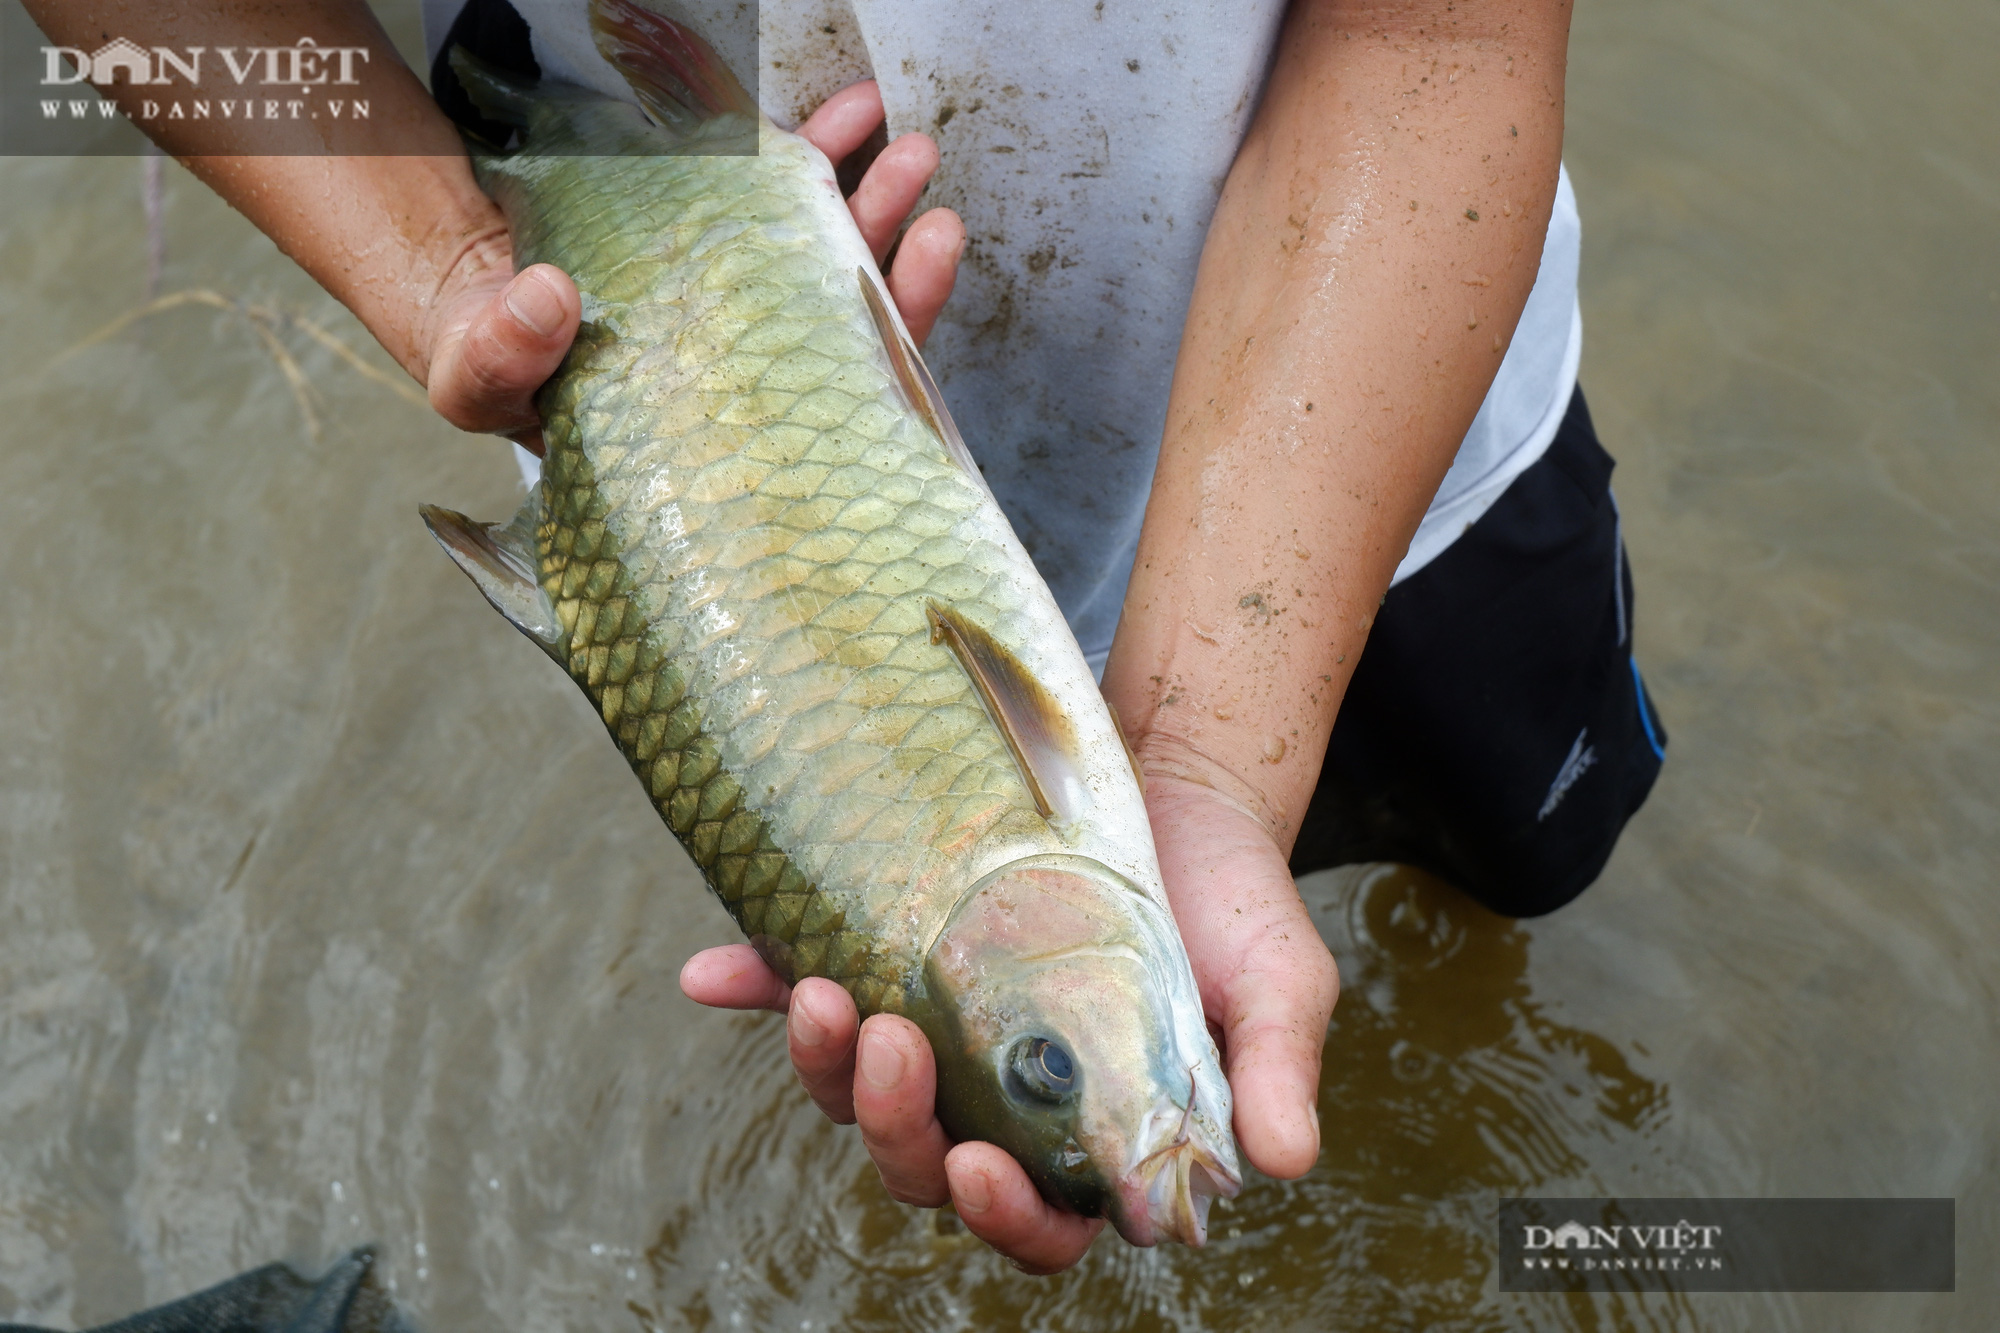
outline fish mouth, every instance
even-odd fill
[[[1205,1244],[1208,1209],[1216,1197],[1235,1197],[1242,1187],[1232,1141],[1198,1110],[1196,1089],[1191,1087],[1187,1108],[1167,1102],[1148,1119],[1156,1131],[1148,1139],[1155,1144],[1118,1182],[1111,1218],[1123,1238],[1135,1246],[1151,1246],[1171,1239],[1195,1248]]]

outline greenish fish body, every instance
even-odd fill
[[[479,160],[481,180],[510,216],[519,264],[552,262],[575,278],[586,316],[572,352],[540,396],[547,452],[541,481],[510,525],[484,525],[429,507],[424,517],[480,589],[583,687],[660,812],[746,935],[787,981],[826,976],[849,990],[864,1013],[899,1012],[926,1031],[939,1061],[939,1116],[954,1136],[997,1142],[1022,1162],[1045,1195],[1081,1212],[1108,1214],[1132,1242],[1201,1241],[1208,1198],[1238,1188],[1228,1089],[1164,895],[1134,765],[1058,608],[971,462],[889,302],[824,156],[762,118],[692,33],[626,0],[596,0],[599,45],[638,90],[646,110],[570,88],[523,89],[461,64],[475,97],[521,125],[520,149]]]

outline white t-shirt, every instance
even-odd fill
[[[1274,54],[1285,0],[1188,0],[1171,7],[1111,0],[1093,5],[1032,0],[763,0],[759,12],[757,97],[775,122],[794,126],[831,92],[871,75],[880,83],[892,135],[919,130],[938,140],[942,161],[923,206],[952,206],[965,221],[970,239],[957,287],[924,352],[987,479],[1059,601],[1093,667],[1100,669],[1117,624],[1157,456],[1175,358],[1204,235]],[[1576,292],[1580,228],[1567,174],[1561,178],[1537,282],[1490,391],[1394,577],[1404,579],[1440,554],[1548,447],[1575,385],[1582,333]],[[630,99],[624,80],[596,53],[582,0],[516,0],[544,75]],[[741,73],[752,58],[748,33],[718,18],[740,12],[732,0],[682,0],[678,7]],[[464,0],[425,0],[432,54]]]

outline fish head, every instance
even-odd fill
[[[1240,1189],[1229,1091],[1180,938],[1166,909],[1123,877],[1087,858],[1050,856],[1016,862],[982,878],[957,906],[925,959],[927,1030],[937,1057],[939,1117],[953,1137],[994,1142],[1019,1160],[1045,1197],[1078,1213],[1108,1216],[1128,1242],[1202,1244],[1209,1203]]]

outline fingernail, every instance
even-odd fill
[[[878,1035],[870,1035],[864,1038],[860,1058],[860,1070],[867,1082],[879,1091],[891,1091],[902,1079],[905,1068],[904,1054],[888,1038]]]
[[[810,1015],[803,1003],[795,999],[790,1012],[790,1026],[793,1039],[800,1045],[814,1049],[823,1045],[827,1035],[825,1028]]]
[[[557,332],[562,323],[564,314],[561,301],[540,275],[523,275],[511,283],[503,294],[503,302],[510,313],[537,335],[547,337]]]
[[[982,1171],[971,1170],[966,1172],[955,1181],[954,1197],[960,1211],[983,1214],[990,1208],[992,1201],[992,1184]]]

